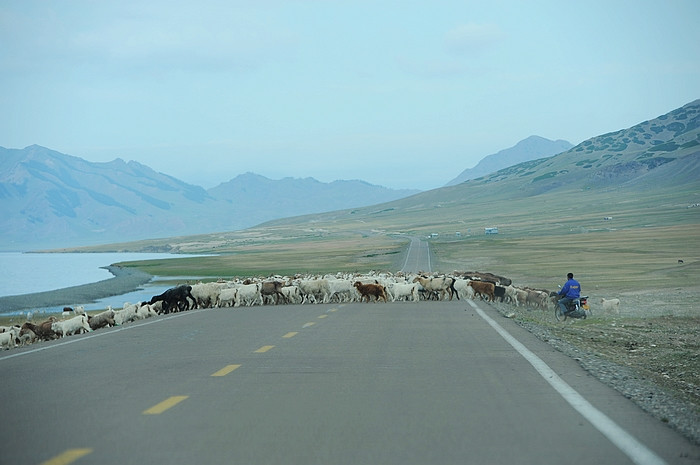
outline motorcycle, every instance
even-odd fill
[[[593,314],[587,301],[588,296],[581,296],[577,299],[574,299],[566,303],[567,312],[563,316],[560,312],[560,308],[558,304],[555,307],[555,318],[559,321],[564,321],[568,318],[585,319]]]

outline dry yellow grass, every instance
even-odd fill
[[[576,234],[512,238],[505,237],[493,238],[483,236],[434,243],[435,252],[444,269],[463,269],[488,271],[508,276],[518,282],[535,287],[549,288],[561,282],[567,272],[573,272],[591,288],[628,291],[655,288],[698,286],[700,255],[700,236],[697,225],[675,225],[673,226],[588,232]]]
[[[393,269],[407,239],[397,239],[382,235],[367,236],[358,235],[354,237],[337,238],[329,237],[310,240],[267,240],[236,246],[233,252],[224,252],[218,255],[177,259],[130,262],[122,263],[126,266],[133,266],[153,275],[166,276],[204,276],[219,277],[285,275],[309,273],[362,272],[373,270]]]

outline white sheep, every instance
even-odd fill
[[[527,299],[526,301],[528,306],[532,306],[543,309],[547,309],[549,305],[549,295],[545,292],[537,290],[531,289],[527,289]]]
[[[420,300],[419,293],[419,289],[420,285],[417,283],[389,283],[387,290],[391,296],[393,301],[400,301],[407,300],[417,302]]]
[[[199,308],[208,308],[217,306],[222,286],[217,283],[211,282],[209,283],[200,283],[192,285],[191,295],[195,298],[196,303]]]
[[[109,327],[115,325],[115,313],[110,306],[108,309],[89,318],[89,322],[90,326],[93,330],[101,328],[106,326]]]
[[[292,283],[298,287],[303,299],[302,303],[310,302],[312,298],[316,302],[328,303],[330,298],[330,285],[327,279],[302,279],[300,280],[296,280]]]
[[[428,277],[424,276],[416,276],[412,282],[414,283],[419,282],[425,290],[431,293],[439,293],[439,300],[444,300],[446,295],[448,295],[451,301],[453,297],[453,286],[455,279],[447,276],[432,276]]]
[[[16,343],[19,334],[19,330],[12,326],[10,330],[2,333],[0,333],[0,347],[4,348],[9,349],[17,347],[17,343]]]
[[[611,313],[619,314],[620,299],[616,298],[612,299],[608,299],[602,298],[601,302],[604,312]]]
[[[136,304],[131,304],[126,301],[123,306],[122,310],[114,311],[114,317],[115,325],[122,325],[125,323],[133,321],[138,319],[137,314],[140,305]]]
[[[218,302],[218,307],[232,307],[236,304],[236,299],[238,288],[224,288],[220,290]]]
[[[286,301],[293,304],[298,304],[302,302],[302,297],[298,287],[294,285],[289,286],[285,286],[281,288],[281,292],[285,295]]]
[[[329,287],[329,292],[330,294],[329,301],[336,301],[339,303],[354,301],[357,296],[357,292],[351,280],[345,279],[328,278],[327,280]]]
[[[517,292],[517,288],[511,285],[507,285],[506,287],[505,285],[505,293],[504,300],[507,302],[515,305],[518,306]]]
[[[135,320],[144,319],[157,316],[157,313],[153,306],[149,304],[145,304],[139,307],[138,307],[136,311]]]
[[[256,284],[243,284],[237,285],[237,290],[234,307],[237,307],[241,305],[252,306],[258,303],[263,306],[264,302],[260,290],[261,288],[260,284],[254,283]]]
[[[83,332],[91,332],[92,330],[88,322],[88,317],[85,315],[79,315],[67,320],[57,321],[52,324],[51,327],[53,331],[62,337],[75,334],[79,334]]]
[[[460,298],[464,298],[466,299],[473,300],[475,295],[474,288],[468,285],[470,280],[466,279],[456,279],[453,285],[455,290]]]
[[[152,304],[149,304],[152,309],[158,314],[161,314],[163,311],[163,301],[158,301]]]

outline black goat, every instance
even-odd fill
[[[189,285],[182,285],[169,289],[157,296],[153,296],[149,303],[151,305],[159,301],[162,301],[162,305],[163,313],[167,314],[173,311],[177,311],[188,310],[190,307],[190,301],[187,299],[192,299],[192,308],[196,308],[197,305],[195,300],[191,293],[192,287]]]

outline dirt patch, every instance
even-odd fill
[[[679,397],[692,404],[695,409],[700,411],[700,340],[698,336],[700,317],[655,317],[646,319],[628,319],[610,323],[606,322],[599,322],[583,325],[569,325],[562,327],[558,333],[559,337],[572,344],[586,349],[618,364],[632,368],[643,376],[676,393]]]
[[[696,443],[700,445],[700,336],[700,307],[700,289],[672,289],[665,291],[651,291],[620,294],[620,314],[603,314],[599,298],[590,298],[593,315],[585,320],[567,320],[561,323],[555,320],[553,307],[547,310],[523,308],[501,303],[495,305],[503,315],[514,319],[537,336],[578,361],[585,369],[635,402],[645,410],[677,430]]]

